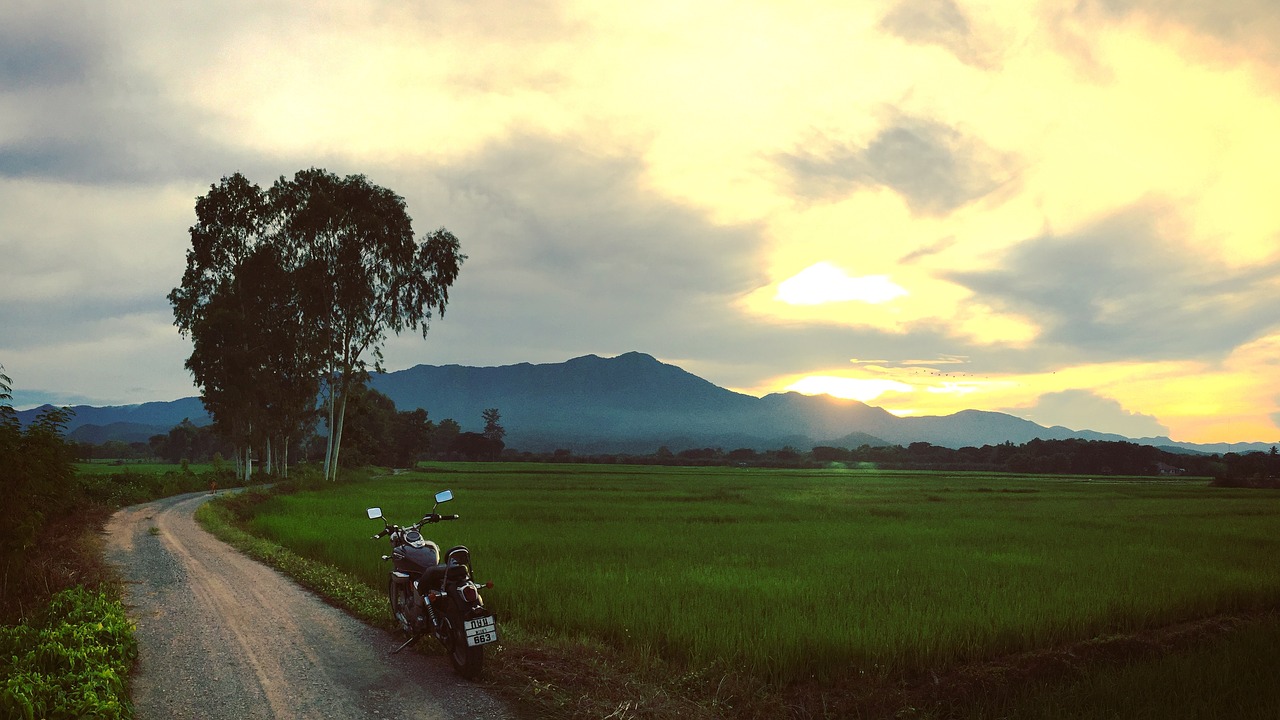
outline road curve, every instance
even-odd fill
[[[433,720],[513,718],[509,709],[477,686],[456,678],[446,659],[413,653],[388,654],[398,644],[389,633],[367,626],[332,607],[272,569],[243,556],[199,527],[192,518],[196,508],[210,498],[207,494],[188,494],[122,509],[107,524],[106,558],[119,567],[126,582],[126,605],[137,626],[140,660],[132,675],[132,694],[138,720],[194,719],[233,720],[329,718],[419,718]]]

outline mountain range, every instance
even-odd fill
[[[787,392],[756,397],[734,392],[643,353],[632,352],[610,358],[588,355],[557,363],[490,367],[420,365],[404,370],[372,375],[369,386],[389,396],[400,410],[424,408],[434,421],[453,417],[464,430],[480,430],[483,409],[499,408],[508,448],[540,452],[563,448],[579,453],[651,453],[663,445],[674,451],[700,447],[774,449],[789,445],[804,450],[819,445],[853,448],[863,445],[906,445],[918,441],[953,448],[1069,438],[1135,442],[1176,451],[1214,453],[1268,450],[1270,443],[1191,444],[1160,437],[1135,439],[1113,434],[1043,426],[1005,413],[968,410],[945,416],[901,417],[857,401]],[[81,442],[142,441],[188,419],[200,426],[210,421],[197,397],[172,401],[108,407],[75,406],[67,436]],[[19,419],[27,423],[41,409],[19,411]]]

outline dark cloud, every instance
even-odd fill
[[[949,277],[1000,309],[1030,317],[1044,328],[1044,341],[1081,360],[1216,358],[1280,325],[1275,309],[1280,302],[1280,260],[1245,269],[1233,269],[1156,230],[1156,219],[1174,212],[1161,206],[1138,205],[1072,235],[1039,237],[1022,243],[1009,252],[997,270],[953,274]]]
[[[536,136],[513,137],[447,168],[431,168],[429,177],[388,178],[414,190],[405,194],[420,231],[442,223],[458,235],[467,256],[447,319],[432,330],[433,334],[461,324],[472,340],[497,349],[502,357],[547,358],[548,353],[643,350],[658,353],[654,345],[724,313],[723,306],[767,282],[760,270],[761,231],[753,226],[718,226],[699,212],[645,190],[641,177],[643,165],[636,159],[598,156],[571,140],[558,141]]]
[[[901,0],[881,20],[881,28],[911,43],[933,45],[944,48],[964,63],[986,69],[992,69],[996,64],[996,57],[976,37],[966,14],[951,0]]]
[[[1039,397],[1036,403],[1028,408],[1011,408],[1004,411],[1046,426],[1060,425],[1073,430],[1088,430],[1118,434],[1133,438],[1169,436],[1169,427],[1160,423],[1156,417],[1126,410],[1118,401],[1100,395],[1092,391],[1077,389],[1045,394]]]
[[[120,18],[106,16],[107,9],[99,4],[21,3],[22,7],[0,27],[0,107],[6,115],[6,137],[0,141],[0,178],[24,178],[90,184],[145,183],[221,176],[228,163],[246,159],[245,154],[200,137],[198,128],[207,123],[202,111],[180,105],[160,90],[158,81],[125,62],[125,50],[117,35]]]
[[[1190,61],[1215,66],[1245,64],[1260,72],[1262,76],[1268,78],[1272,89],[1280,88],[1280,44],[1275,41],[1280,35],[1280,5],[1274,0],[1229,0],[1222,2],[1205,2],[1201,0],[1087,0],[1076,5],[1075,14],[1089,21],[1097,14],[1116,19],[1137,18],[1157,26],[1157,32],[1176,43],[1179,51]],[[1183,29],[1192,35],[1210,39],[1210,44],[1185,42]],[[1170,33],[1160,25],[1175,25],[1181,27]]]
[[[102,60],[106,52],[105,44],[101,35],[91,31],[98,13],[93,3],[74,5],[55,10],[43,3],[21,2],[5,8],[4,21],[0,26],[0,94],[17,90],[43,89],[71,84],[82,84],[92,76],[93,70]]]
[[[953,236],[938,241],[928,246],[917,249],[903,256],[899,261],[900,264],[911,264],[923,258],[941,253],[957,244],[958,240]]]
[[[1211,3],[1200,0],[1095,0],[1092,4],[1115,16],[1124,16],[1140,13],[1163,20],[1175,22],[1213,36],[1230,44],[1247,44],[1250,49],[1264,50],[1269,48],[1271,59],[1277,58],[1274,39],[1280,32],[1280,6],[1272,0],[1234,0]]]
[[[871,186],[886,186],[901,194],[914,212],[929,215],[942,215],[992,192],[1013,177],[1012,157],[992,148],[976,138],[967,137],[954,128],[932,120],[907,117],[887,126],[866,146],[836,145],[821,153],[796,153],[782,156],[778,161],[791,175],[799,191],[810,197],[839,197],[857,188]]]

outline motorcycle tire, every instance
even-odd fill
[[[412,624],[409,614],[411,610],[411,601],[407,587],[402,583],[397,583],[394,579],[390,579],[388,587],[388,594],[392,619],[400,632],[406,635],[412,634]]]
[[[483,646],[468,646],[461,613],[455,608],[451,608],[446,612],[446,617],[449,624],[449,642],[447,648],[451,663],[456,673],[467,679],[473,680],[481,676],[483,665]]]

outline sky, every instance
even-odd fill
[[[0,363],[12,381],[14,404],[129,404],[197,395],[184,363],[192,347],[176,330],[166,294],[181,281],[196,198],[236,171],[264,187],[305,167],[364,176],[404,197],[418,235],[446,226],[468,255],[443,317],[433,319],[429,334],[393,337],[384,350],[388,371],[420,364],[503,365],[642,351],[730,389],[755,395],[791,390],[857,399],[903,416],[942,415],[966,409],[1002,411],[1048,425],[1203,443],[1280,440],[1280,59],[1280,7],[1271,0],[984,0],[577,3],[546,0],[398,0],[173,2],[10,0],[0,12]]]

